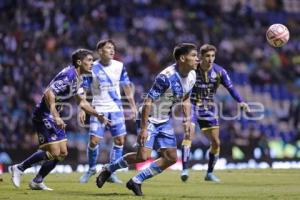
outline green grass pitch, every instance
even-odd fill
[[[86,184],[80,184],[78,181],[81,174],[77,173],[67,174],[51,174],[47,177],[45,182],[47,186],[53,188],[55,191],[33,191],[28,188],[28,182],[33,178],[33,174],[27,174],[23,176],[21,187],[18,189],[14,188],[10,180],[10,174],[6,173],[1,175],[2,180],[0,183],[0,200],[95,200],[99,199],[104,200],[108,199],[115,200],[144,199],[162,199],[166,200],[187,199],[264,199],[300,199],[300,170],[296,169],[284,170],[275,170],[269,169],[265,170],[234,170],[216,171],[222,182],[218,183],[205,182],[203,179],[204,171],[191,171],[189,180],[185,183],[180,182],[180,171],[167,171],[145,182],[142,187],[145,197],[137,197],[125,187],[125,183],[137,172],[134,171],[118,173],[119,177],[125,182],[121,185],[106,183],[102,189],[98,189],[95,184],[95,176],[91,178],[90,182]]]

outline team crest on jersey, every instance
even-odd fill
[[[160,75],[159,78],[164,82],[166,82],[166,77],[164,75]]]
[[[212,71],[211,76],[211,77],[215,79],[217,76],[216,72],[214,71]]]
[[[57,139],[57,135],[53,134],[51,136],[51,140],[56,140]]]
[[[64,81],[62,80],[57,80],[59,81],[55,81],[54,84],[55,89],[59,89],[58,90],[64,85]]]
[[[181,91],[181,85],[178,83],[180,82],[174,81],[172,83],[175,94],[176,93]]]

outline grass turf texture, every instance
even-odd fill
[[[103,200],[108,199],[114,200],[143,199],[163,199],[168,200],[181,199],[281,199],[300,199],[300,170],[293,169],[287,170],[274,170],[270,169],[266,170],[234,170],[216,171],[216,175],[221,179],[221,183],[204,182],[204,171],[191,171],[189,179],[186,183],[182,183],[180,179],[180,171],[167,171],[145,182],[142,187],[145,197],[137,197],[133,195],[132,191],[127,190],[125,184],[136,172],[134,171],[117,173],[124,183],[121,185],[106,183],[102,189],[98,189],[95,184],[96,175],[92,177],[89,183],[85,184],[79,184],[79,178],[81,174],[77,173],[67,174],[51,174],[47,177],[45,182],[47,186],[54,189],[54,191],[34,191],[29,189],[28,182],[33,178],[34,174],[27,174],[22,177],[22,183],[19,189],[14,188],[10,180],[10,174],[7,173],[0,175],[3,180],[0,184],[0,200],[62,200],[94,200],[99,199]]]

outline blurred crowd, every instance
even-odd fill
[[[0,149],[33,148],[37,143],[31,121],[31,113],[35,104],[39,102],[43,91],[53,76],[70,63],[70,56],[73,50],[82,47],[94,50],[98,40],[108,38],[115,40],[117,45],[117,53],[116,58],[124,63],[136,90],[136,101],[140,103],[143,95],[149,88],[156,74],[165,67],[173,62],[172,51],[177,42],[194,42],[200,45],[206,43],[214,44],[218,49],[216,62],[225,67],[245,101],[262,103],[264,107],[264,118],[256,121],[243,118],[229,121],[220,119],[222,144],[240,146],[256,145],[268,152],[266,142],[272,140],[279,140],[286,144],[295,144],[299,137],[300,104],[299,100],[300,74],[300,12],[290,12],[285,5],[288,0],[252,0],[237,1],[215,0],[183,0],[179,1],[157,0],[132,0],[128,1],[116,0],[105,1],[89,0],[68,0],[64,1],[48,0],[0,0],[0,117]],[[291,39],[283,48],[275,49],[268,45],[265,38],[265,32],[272,23],[283,23],[290,29]],[[85,152],[87,141],[86,129],[78,127],[75,112],[74,119],[68,121],[68,127],[70,146],[76,147]],[[220,90],[218,99],[224,106],[223,111],[227,116],[235,115],[236,104],[226,91]],[[133,122],[128,121],[128,142],[134,143],[136,131]],[[194,145],[203,148],[209,146],[204,136],[197,134]],[[177,124],[176,131],[179,135],[183,131]],[[260,8],[253,4],[259,2]]]

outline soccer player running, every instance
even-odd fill
[[[104,116],[103,114],[98,114],[83,97],[83,88],[80,86],[82,81],[80,76],[87,73],[91,73],[93,59],[91,50],[79,49],[72,53],[72,65],[69,66],[60,71],[50,83],[44,93],[41,102],[36,107],[33,113],[33,124],[38,134],[39,148],[41,148],[21,163],[9,167],[12,174],[12,182],[15,187],[20,187],[21,177],[26,169],[39,162],[44,161],[39,171],[33,180],[29,183],[29,187],[34,190],[53,190],[46,186],[43,181],[46,176],[54,169],[58,162],[63,160],[68,155],[67,146],[67,138],[65,130],[66,125],[60,116],[60,112],[63,104],[74,96],[75,96],[78,101],[79,106],[88,113],[94,116],[98,120],[105,124],[110,123]]]
[[[96,48],[99,55],[99,60],[97,60],[93,63],[92,76],[85,79],[83,85],[86,90],[91,92],[93,97],[92,104],[98,112],[102,112],[111,122],[111,126],[105,126],[92,116],[90,119],[89,142],[87,149],[88,160],[89,166],[89,170],[80,177],[80,183],[87,183],[90,177],[96,173],[96,167],[99,150],[99,143],[101,139],[103,139],[106,128],[110,131],[113,138],[113,146],[110,155],[110,162],[112,163],[123,156],[123,147],[126,130],[125,122],[122,105],[122,101],[120,91],[120,87],[121,85],[129,103],[135,119],[136,112],[136,107],[133,95],[133,90],[123,63],[113,59],[115,54],[115,43],[111,40],[103,40],[98,42]],[[109,181],[115,183],[123,183],[114,173],[111,176]],[[85,118],[85,113],[81,111],[81,121],[84,122]]]
[[[101,188],[111,174],[118,169],[127,167],[132,164],[143,162],[151,158],[151,152],[154,147],[160,151],[160,157],[151,163],[149,167],[141,171],[126,183],[127,188],[133,191],[135,195],[139,196],[143,195],[141,188],[142,182],[160,173],[176,162],[177,158],[176,146],[177,146],[173,128],[171,122],[171,117],[172,107],[177,104],[181,104],[183,108],[185,137],[189,140],[190,134],[190,116],[191,112],[190,95],[193,85],[195,84],[196,78],[195,70],[198,63],[197,52],[196,45],[189,43],[181,43],[174,48],[173,55],[176,61],[176,63],[166,68],[158,74],[153,85],[143,103],[141,118],[141,129],[137,139],[138,147],[137,152],[129,153],[125,155],[113,163],[104,166],[96,181],[98,187]]]
[[[249,106],[243,101],[238,93],[233,86],[231,81],[225,69],[214,62],[215,56],[217,50],[215,46],[209,44],[205,44],[200,47],[200,62],[196,71],[197,79],[191,95],[192,109],[191,135],[194,135],[195,129],[195,124],[198,123],[202,132],[208,136],[211,142],[209,153],[208,169],[205,178],[206,181],[220,182],[219,178],[214,175],[213,172],[214,167],[218,159],[220,150],[219,125],[216,109],[216,105],[214,101],[214,97],[220,84],[220,83],[228,90],[231,95],[239,104],[242,109],[248,112],[250,111]],[[188,164],[191,142],[191,140],[184,139],[182,143],[182,157],[183,169],[181,175],[182,182],[188,180]]]

